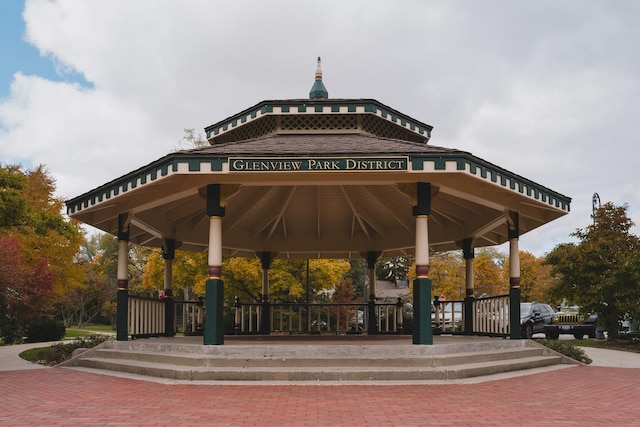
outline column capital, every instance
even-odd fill
[[[462,242],[463,256],[465,260],[472,259],[475,257],[474,248],[472,245],[473,243],[473,239],[471,238],[464,238]]]
[[[225,214],[225,208],[222,202],[223,202],[221,188],[221,184],[209,184],[206,189],[207,215],[210,217],[214,216],[223,217]]]
[[[505,217],[506,215],[508,230],[508,240],[519,238],[519,213],[514,211],[507,211]]]

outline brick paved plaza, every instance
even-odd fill
[[[611,368],[594,366],[578,366],[517,377],[471,384],[363,385],[175,385],[115,377],[62,368],[54,368],[0,372],[0,426],[64,426],[203,425],[228,426],[417,426],[421,425],[578,426],[627,426],[640,425],[640,369]]]

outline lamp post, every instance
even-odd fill
[[[597,192],[593,194],[592,199],[592,213],[594,224],[595,226],[596,222],[596,216],[595,218],[596,209],[598,209],[601,207],[601,203],[599,194]]]

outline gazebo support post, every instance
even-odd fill
[[[415,193],[415,204],[413,207],[413,214],[416,218],[416,243],[415,248],[416,278],[413,283],[414,323],[413,340],[413,344],[433,344],[433,333],[431,325],[431,281],[428,277],[429,269],[428,217],[431,212],[431,184],[418,182],[416,186]]]
[[[368,313],[369,312],[367,329],[369,335],[374,335],[379,333],[379,329],[377,320],[376,305],[376,277],[375,268],[377,260],[382,253],[378,251],[368,251],[366,255],[369,280],[369,290]]]
[[[130,218],[129,214],[118,214],[118,250],[117,273],[117,288],[116,337],[117,341],[128,341],[128,264],[129,260],[128,255],[129,229]]]
[[[172,291],[172,271],[173,261],[175,257],[175,239],[165,239],[162,251],[162,255],[165,262],[164,267],[164,292],[165,314],[165,336],[170,337],[175,336],[174,320],[175,318],[175,309]]]
[[[510,311],[509,309],[510,317],[509,321],[510,329],[510,339],[521,339],[520,306],[520,267],[519,248],[518,244],[519,240],[519,213],[510,211],[507,214],[508,235],[509,243],[509,261],[510,283],[509,301]]]
[[[472,238],[467,238],[463,240],[463,257],[465,261],[465,287],[464,310],[464,335],[473,335],[473,312],[474,290],[474,276],[473,263],[475,254],[472,245]]]
[[[209,231],[208,278],[206,282],[205,295],[204,345],[222,345],[224,342],[224,284],[221,278],[222,250],[222,218],[225,213],[225,208],[221,204],[221,189],[219,184],[211,184],[207,186],[206,196],[207,202],[207,214],[210,219]]]
[[[269,297],[269,271],[273,256],[271,252],[259,252],[257,254],[260,259],[263,272],[261,300],[261,312],[259,333],[263,335],[269,335],[271,331],[271,326],[270,321],[271,315]]]

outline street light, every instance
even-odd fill
[[[594,224],[595,226],[596,222],[596,216],[595,218],[596,209],[598,209],[601,207],[601,203],[599,194],[597,192],[593,194],[592,199],[592,213]]]

